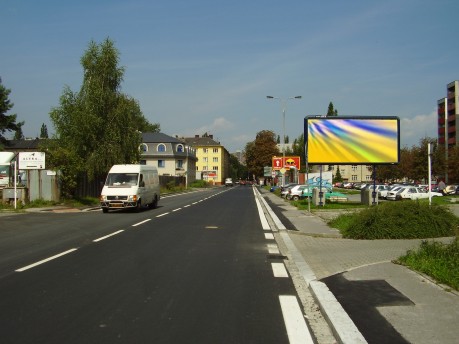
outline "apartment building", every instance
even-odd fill
[[[224,185],[225,178],[229,177],[229,154],[225,147],[219,143],[221,142],[215,141],[213,135],[207,134],[201,135],[195,135],[194,137],[184,138],[183,139],[187,144],[193,147],[196,151],[196,156],[198,160],[196,164],[196,179],[202,179],[214,185]]]
[[[437,116],[438,130],[438,144],[450,147],[457,146],[459,143],[459,132],[458,128],[459,122],[459,107],[458,103],[459,91],[459,81],[456,80],[447,84],[447,94],[445,98],[442,98],[437,101],[437,110],[438,118]]]
[[[196,160],[197,160],[195,148],[176,138],[162,133],[142,133],[142,142],[140,146],[141,154],[141,164],[152,165],[157,167],[160,176],[182,176],[186,177],[186,183],[190,185],[196,178]]]
[[[371,165],[323,165],[323,171],[332,171],[334,177],[337,173],[337,169],[339,166],[340,173],[343,180],[349,182],[369,182],[373,180],[372,167]]]

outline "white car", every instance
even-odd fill
[[[232,178],[226,178],[225,181],[225,186],[233,186],[233,182]]]
[[[429,193],[427,192],[422,188],[412,186],[408,186],[406,187],[402,187],[396,191],[389,191],[387,195],[387,199],[390,200],[397,200],[410,199],[412,200],[425,199],[429,197]],[[442,194],[437,192],[431,192],[431,197],[437,197],[442,196]]]
[[[390,189],[383,190],[379,190],[378,193],[378,198],[381,199],[387,199],[388,194],[393,191],[395,192],[399,190],[399,189],[403,187],[404,186],[398,185],[394,185],[390,187],[388,188]]]

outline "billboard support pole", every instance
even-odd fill
[[[372,205],[377,205],[376,200],[376,165],[373,165],[373,186],[372,199],[373,197]]]
[[[322,173],[323,165],[320,165],[320,173],[319,190],[319,206],[324,206],[323,200],[322,183]]]

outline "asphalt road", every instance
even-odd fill
[[[1,217],[0,222],[0,343],[284,343],[295,342],[288,330],[284,301],[297,298],[291,279],[275,273],[273,263],[283,263],[277,256],[268,254],[268,242],[259,217],[251,187],[222,188],[161,199],[158,208],[137,213],[123,212],[38,213]]]

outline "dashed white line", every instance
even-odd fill
[[[156,216],[157,218],[160,217],[164,216],[169,214],[169,212],[165,212],[167,213],[160,214]]]
[[[273,240],[274,239],[274,235],[271,233],[264,233],[265,239],[269,240]]]
[[[145,220],[140,222],[132,225],[132,227],[135,227],[147,222],[151,220],[152,219],[147,219]]]
[[[314,342],[310,333],[308,329],[304,318],[296,297],[289,295],[280,295],[279,298],[283,315],[284,320],[290,344],[303,343],[309,343],[313,344]]]
[[[187,205],[185,205],[184,208],[192,206],[189,204]]]
[[[183,208],[179,208],[172,210],[172,212],[175,212],[180,210]]]
[[[274,277],[279,278],[287,278],[289,277],[286,269],[284,264],[282,263],[271,263],[272,268],[274,276]]]
[[[29,269],[37,266],[52,260],[60,257],[64,255],[68,254],[77,250],[77,248],[72,248],[74,249],[71,249],[61,253],[45,259],[29,265],[15,270],[17,272],[22,272]]]
[[[97,242],[101,241],[110,237],[118,234],[124,231],[125,230],[121,230],[117,231],[108,235],[98,238],[93,240],[93,242]]]

